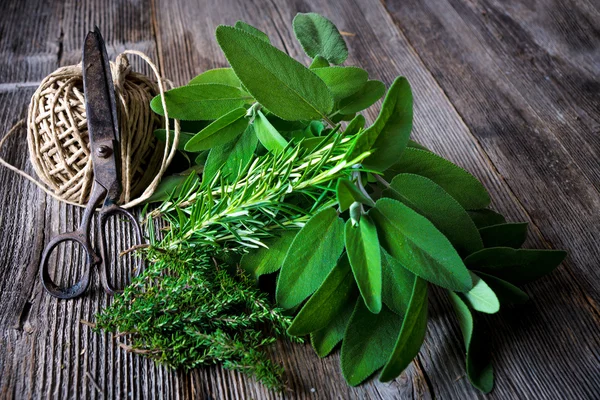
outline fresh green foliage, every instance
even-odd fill
[[[343,63],[348,56],[348,51],[344,40],[334,24],[326,18],[316,13],[298,13],[293,21],[293,29],[296,37],[306,53],[309,57],[314,58],[321,56],[330,63],[338,65]]]
[[[386,94],[383,82],[368,79],[367,72],[355,66],[336,67],[347,59],[347,48],[337,28],[326,18],[311,13],[298,15],[294,21],[295,34],[312,61],[308,68],[271,45],[266,34],[243,22],[217,28],[217,40],[232,67],[204,71],[186,86],[168,91],[164,96],[170,118],[182,119],[179,148],[184,158],[195,163],[188,171],[165,177],[150,201],[161,202],[146,215],[151,245],[143,254],[149,266],[144,273],[99,316],[99,327],[130,336],[128,349],[167,364],[184,368],[215,363],[253,375],[270,387],[281,388],[281,369],[267,358],[261,349],[279,337],[310,335],[312,346],[321,358],[330,353],[341,341],[341,371],[350,385],[357,385],[382,367],[379,379],[386,382],[400,375],[418,353],[426,331],[428,284],[448,288],[465,340],[468,377],[475,386],[486,393],[493,387],[493,374],[486,342],[475,322],[477,313],[497,313],[501,306],[526,302],[528,295],[514,285],[528,282],[549,273],[566,257],[562,251],[520,249],[528,232],[524,223],[507,223],[503,215],[489,209],[490,197],[481,183],[471,174],[410,139],[413,113],[413,94],[406,78],[396,78]],[[378,117],[370,126],[361,112],[385,96]],[[271,304],[254,284],[272,293],[278,304]],[[150,103],[156,113],[164,114],[160,97]],[[156,218],[165,229],[156,234],[152,228]],[[157,138],[166,141],[166,131],[157,130]]]
[[[330,91],[322,80],[307,68],[275,47],[242,30],[227,26],[218,26],[216,33],[217,40],[236,74],[244,86],[259,103],[276,115],[287,120],[320,119],[327,115],[333,108],[333,99]]]
[[[196,134],[187,132],[180,131],[179,140],[177,148],[178,150],[183,151],[187,142]],[[166,143],[167,139],[166,134],[167,131],[164,129],[156,129],[153,133],[157,139],[161,141]],[[175,133],[174,131],[169,131],[169,142],[172,143]]]

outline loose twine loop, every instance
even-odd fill
[[[44,79],[32,97],[27,116],[27,135],[30,159],[41,182],[17,167],[10,164],[0,157],[0,164],[32,182],[47,194],[60,201],[77,206],[84,207],[89,197],[94,179],[85,111],[85,102],[81,64],[59,68]],[[122,196],[119,202],[123,208],[130,208],[143,202],[153,194],[176,152],[179,139],[180,128],[179,121],[175,120],[172,139],[167,109],[164,98],[165,84],[155,64],[144,53],[133,50],[126,50],[110,63],[119,120],[121,161]],[[158,92],[161,96],[166,134],[166,145],[162,145],[154,138],[153,131],[163,122],[149,108],[150,101]],[[150,66],[156,78],[156,83],[144,75],[132,72],[126,54],[139,56]],[[0,141],[0,151],[7,139],[21,129],[25,123],[25,118],[16,123]]]

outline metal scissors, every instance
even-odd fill
[[[109,255],[107,249],[107,241],[104,233],[107,220],[110,216],[119,215],[129,220],[132,224],[138,244],[142,241],[141,227],[133,215],[116,204],[121,194],[119,132],[114,88],[104,41],[97,27],[88,33],[84,43],[82,68],[88,131],[94,178],[92,193],[85,209],[80,227],[74,232],[60,234],[52,239],[45,248],[42,256],[40,276],[44,287],[49,294],[58,298],[67,299],[78,297],[88,289],[92,267],[98,267],[102,286],[109,295],[119,291],[112,286],[110,280]],[[62,242],[75,241],[82,246],[87,256],[82,278],[71,287],[59,287],[50,277],[48,265],[52,251]],[[104,201],[99,211],[98,240],[100,251],[94,250],[90,235],[92,218],[96,209]],[[138,275],[142,267],[142,261],[140,260],[134,271]]]

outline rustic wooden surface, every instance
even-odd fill
[[[489,398],[592,399],[600,396],[600,4],[591,0],[406,0],[290,1],[180,0],[80,1],[4,0],[0,17],[0,118],[4,132],[25,115],[29,98],[43,77],[59,66],[79,62],[84,33],[96,23],[104,34],[111,56],[125,49],[139,49],[157,61],[164,75],[180,85],[205,69],[226,65],[213,36],[216,25],[242,19],[267,32],[275,45],[306,61],[289,27],[295,12],[315,11],[324,14],[345,32],[351,55],[348,63],[359,65],[388,84],[398,75],[408,76],[415,94],[415,138],[440,154],[467,168],[481,179],[494,197],[493,206],[513,220],[531,221],[529,246],[567,249],[571,255],[552,275],[525,287],[532,300],[524,307],[504,309],[500,314],[483,319],[493,354],[497,385]],[[0,398],[176,398],[280,398],[249,379],[217,367],[200,369],[189,374],[168,370],[118,349],[108,335],[96,334],[78,320],[90,320],[109,300],[96,285],[89,295],[74,301],[58,301],[43,293],[37,275],[41,250],[52,235],[76,227],[82,211],[58,203],[12,172],[0,169]],[[471,387],[464,374],[462,337],[443,293],[433,291],[427,339],[418,358],[401,377],[388,385],[372,380],[354,389],[343,383],[336,354],[321,361],[308,346],[279,343],[272,355],[286,366],[289,390],[285,398],[359,398],[372,399],[419,398],[461,399],[486,397]],[[27,161],[27,148],[22,131],[1,154],[11,162],[32,171]],[[63,263],[56,273],[66,278],[77,273],[74,263]],[[136,70],[149,71],[139,60],[132,60]]]

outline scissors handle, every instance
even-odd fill
[[[85,209],[82,221],[80,226],[76,231],[68,233],[64,233],[53,238],[46,246],[42,254],[40,275],[42,283],[47,292],[55,297],[63,299],[70,299],[78,297],[86,291],[89,286],[90,280],[91,269],[93,265],[97,265],[101,260],[94,250],[90,240],[91,219],[97,206],[101,203],[102,199],[106,196],[107,190],[100,185],[95,184],[88,203]],[[83,248],[87,256],[81,279],[70,287],[62,287],[56,284],[50,276],[49,269],[49,262],[52,251],[61,243],[72,241],[79,243]]]
[[[106,224],[108,220],[111,216],[124,216],[132,224],[135,238],[137,244],[142,244],[142,231],[139,223],[133,214],[115,204],[110,204],[103,207],[100,212],[100,247],[102,260],[99,272],[101,283],[106,293],[112,295],[112,294],[122,292],[122,289],[118,289],[113,286],[110,281],[111,274],[109,266],[110,254],[107,252],[109,247],[104,233]],[[132,277],[138,276],[143,268],[143,261],[141,258],[137,258],[136,263],[133,270]]]

